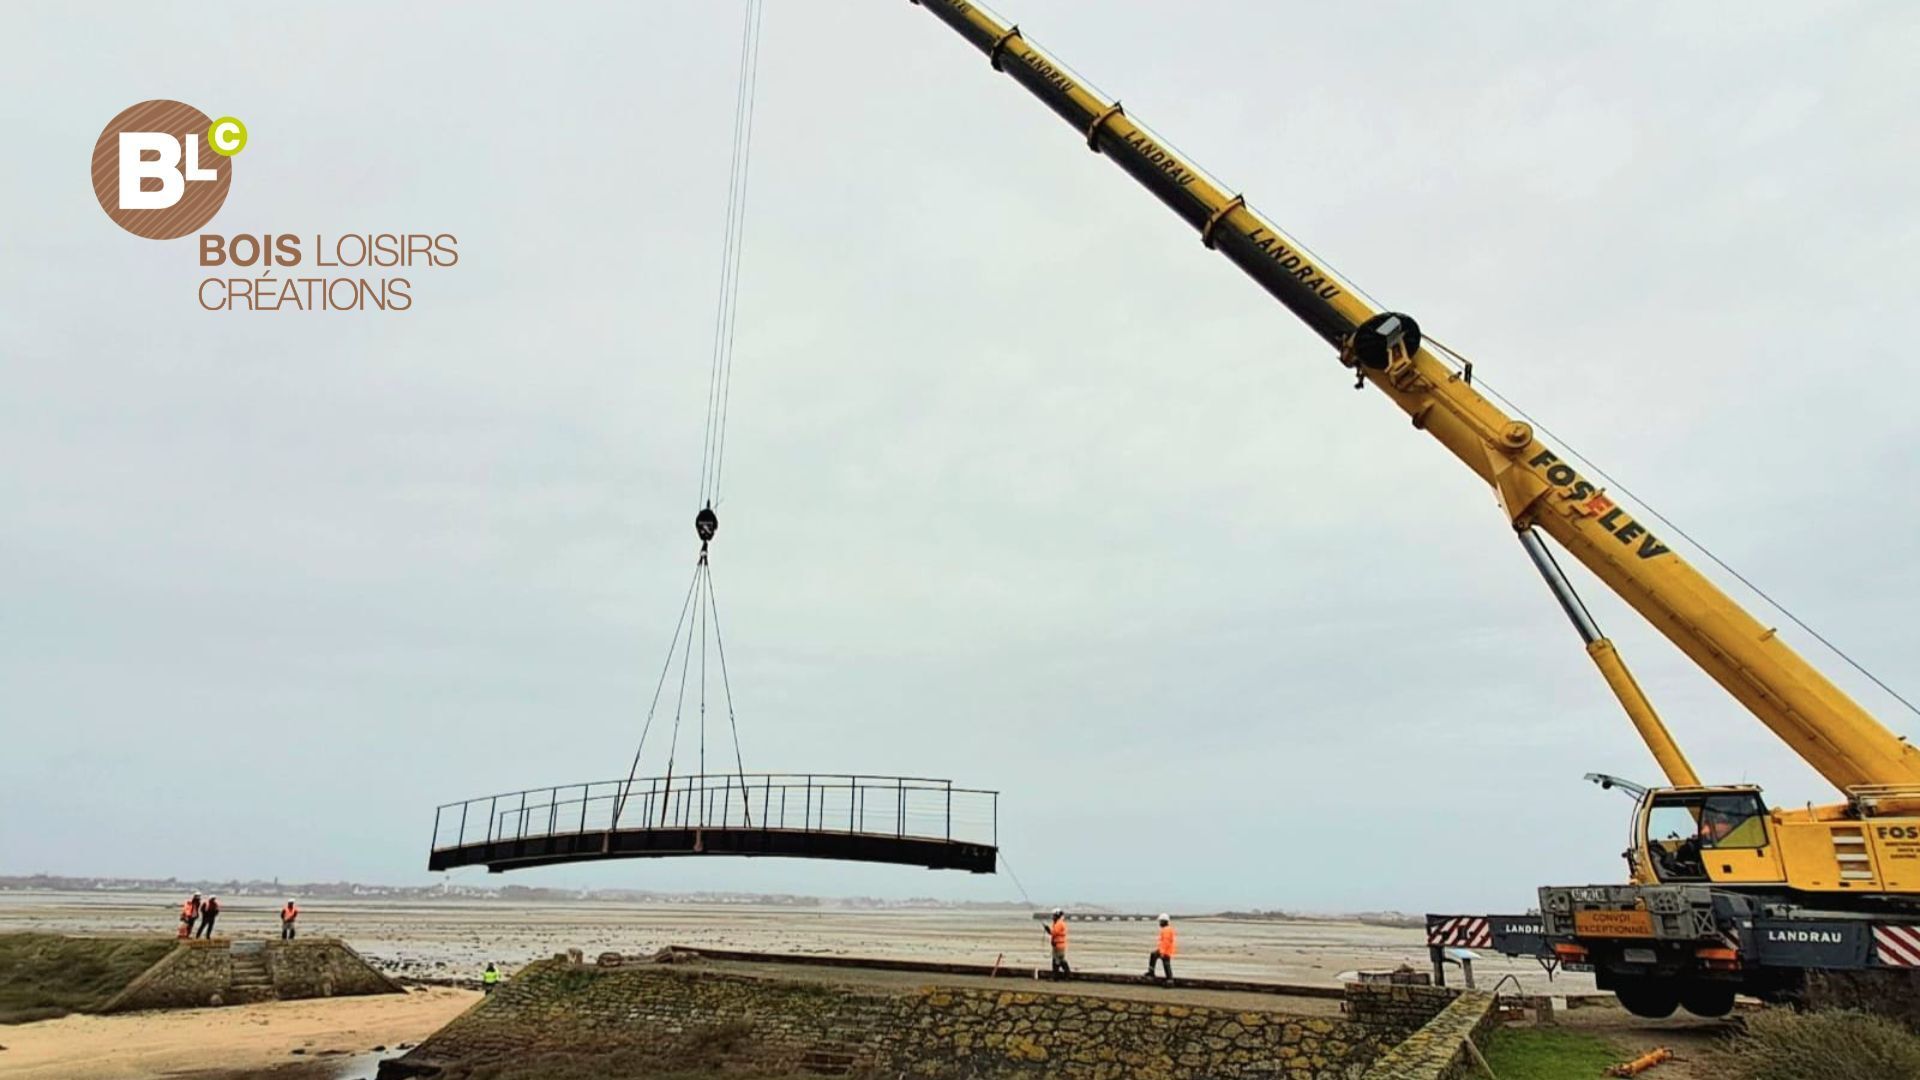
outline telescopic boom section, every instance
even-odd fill
[[[1859,785],[1920,785],[1920,752],[1903,742],[1668,547],[1661,539],[1535,437],[1531,425],[1511,418],[1470,387],[1468,380],[1420,345],[1419,329],[1408,317],[1376,310],[1294,240],[1214,182],[1123,111],[1119,103],[1105,100],[993,14],[962,0],[912,0],[934,14],[1083,135],[1091,149],[1107,156],[1197,230],[1206,247],[1219,251],[1339,351],[1343,361],[1397,404],[1425,431],[1493,486],[1515,528],[1538,527],[1642,614],[1829,781],[1844,791]]]

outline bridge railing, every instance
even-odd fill
[[[433,849],[437,851],[475,844],[621,830],[711,828],[777,829],[864,834],[997,845],[997,791],[956,787],[942,779],[851,774],[739,774],[735,773],[586,782],[504,793],[444,804],[436,809]]]

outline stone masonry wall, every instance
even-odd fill
[[[221,1002],[218,998],[227,991],[232,978],[230,953],[226,941],[193,940],[182,942],[103,1006],[101,1012],[114,1012],[141,1009],[203,1007]]]
[[[405,992],[402,987],[375,968],[345,943],[329,939],[313,939],[308,941],[274,942],[267,945],[265,954],[276,997],[287,999]]]
[[[670,1055],[688,1039],[725,1031],[755,1069],[772,1072],[825,1063],[838,1070],[916,1076],[1068,1077],[1077,1080],[1256,1080],[1349,1080],[1384,1049],[1378,1037],[1350,1020],[1042,992],[928,987],[894,990],[762,978],[686,965],[651,964],[602,970],[551,959],[531,965],[404,1058],[383,1064],[381,1077],[432,1076],[441,1065],[476,1064],[550,1051],[629,1050]]]
[[[233,956],[228,939],[184,941],[102,1007],[102,1012],[198,1007],[238,1003],[245,993],[235,989]],[[285,1000],[326,996],[405,992],[403,988],[376,969],[343,943],[328,938],[305,941],[266,943],[262,953],[272,982],[271,997]]]
[[[1412,984],[1350,983],[1344,987],[1344,1010],[1350,1019],[1386,1036],[1400,1038],[1412,1034],[1431,1021],[1455,1001],[1460,992],[1453,989]]]
[[[1364,1080],[1468,1080],[1477,1074],[1466,1040],[1473,1039],[1478,1046],[1497,1023],[1494,995],[1478,991],[1466,991],[1431,1020],[1380,1057],[1364,1075]]]

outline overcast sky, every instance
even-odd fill
[[[471,795],[624,773],[692,566],[701,423],[726,188],[739,3],[136,7],[12,4],[0,42],[0,206],[0,871],[422,882],[434,805]],[[1579,781],[1592,769],[1653,781],[1658,773],[1476,478],[1338,367],[1326,346],[936,19],[900,0],[768,4],[720,538],[713,555],[748,770],[933,774],[1000,790],[1003,849],[1033,900],[1322,909],[1525,910],[1537,885],[1619,879],[1630,803]],[[1904,3],[1107,4],[1004,0],[1008,17],[1379,298],[1476,360],[1477,373],[1895,684],[1918,692],[1913,312],[1920,8]],[[86,170],[100,128],[134,102],[169,96],[249,125],[228,201],[208,233],[453,232],[460,265],[416,274],[408,313],[205,313],[193,240],[136,239],[100,212]],[[1585,596],[1705,776],[1763,783],[1776,804],[1831,799],[1831,788],[1584,572]],[[1017,900],[1012,878],[789,861],[617,862],[490,881]],[[1822,651],[1808,651],[1894,730],[1917,721]]]

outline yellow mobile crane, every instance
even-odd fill
[[[939,18],[1074,128],[1093,152],[1105,155],[1198,231],[1202,245],[1226,257],[1328,342],[1362,388],[1370,385],[1491,486],[1515,533],[1587,645],[1587,650],[1673,786],[1640,790],[1629,860],[1631,884],[1541,889],[1543,931],[1563,960],[1593,967],[1598,982],[1636,1013],[1667,1016],[1678,1004],[1705,1015],[1725,1014],[1737,989],[1774,998],[1793,995],[1808,967],[1893,967],[1902,953],[1878,951],[1883,933],[1914,934],[1913,964],[1920,958],[1920,752],[1899,738],[1671,549],[1663,539],[1540,439],[1531,425],[1505,413],[1472,387],[1472,365],[1427,341],[1409,315],[1377,309],[1301,245],[1024,37],[1019,28],[964,0],[912,0]],[[1846,796],[1840,804],[1769,810],[1756,786],[1703,786],[1614,650],[1581,605],[1540,534],[1577,558]]]

